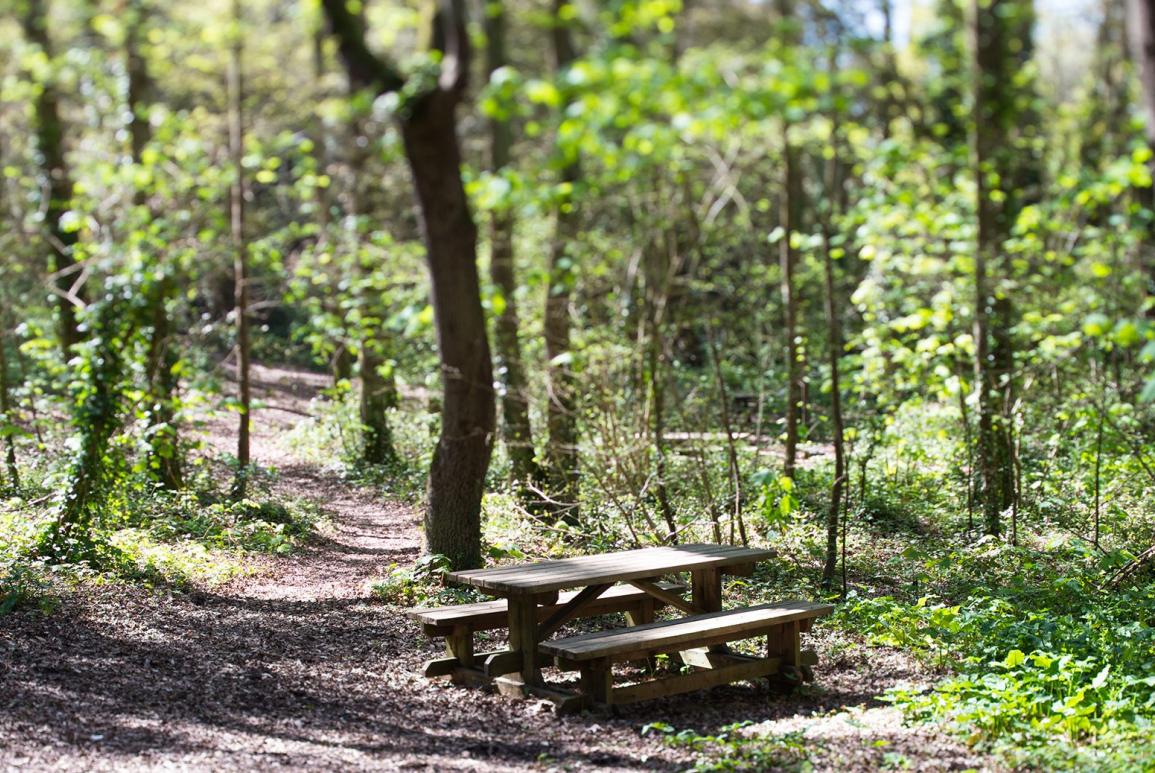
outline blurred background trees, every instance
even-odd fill
[[[332,374],[314,420],[351,470],[427,475],[428,547],[461,566],[483,561],[489,524],[517,522],[544,540],[603,545],[710,539],[767,540],[813,517],[814,549],[831,581],[847,520],[867,523],[919,490],[954,539],[1041,539],[1057,530],[1132,548],[1155,541],[1151,491],[1153,330],[1149,28],[1146,6],[1087,2],[1077,14],[1014,0],[904,4],[651,0],[443,3],[260,0],[237,11],[223,0],[176,6],[142,0],[23,0],[0,22],[3,320],[0,392],[8,488],[26,493],[58,479],[54,532],[83,543],[136,512],[129,491],[176,495],[213,484],[227,467],[241,498],[262,460],[249,458],[244,434],[261,409],[246,373],[273,364]],[[217,408],[242,416],[236,458],[211,454],[198,441],[197,423]],[[1076,39],[1080,56],[1052,55]],[[52,536],[44,550],[72,551]]]

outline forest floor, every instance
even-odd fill
[[[122,770],[131,769],[265,769],[269,768],[467,770],[675,770],[693,766],[710,750],[671,743],[641,729],[651,722],[710,735],[729,724],[752,720],[741,734],[791,740],[789,753],[761,758],[757,769],[809,759],[816,770],[873,770],[890,767],[923,770],[998,769],[996,764],[931,726],[905,726],[899,711],[876,698],[894,685],[924,684],[936,677],[901,652],[847,641],[844,634],[819,632],[812,640],[822,660],[816,685],[794,696],[771,695],[765,687],[735,686],[631,706],[615,716],[589,714],[558,718],[545,702],[508,700],[476,690],[426,680],[418,674],[423,660],[441,654],[398,609],[372,597],[369,585],[393,564],[408,565],[420,554],[419,511],[413,504],[385,500],[376,492],[297,458],[284,437],[316,391],[317,382],[289,371],[263,371],[265,407],[255,412],[254,458],[278,470],[274,495],[315,500],[331,520],[304,550],[285,556],[253,559],[249,572],[223,585],[181,590],[110,583],[81,585],[50,612],[23,611],[0,618],[0,769]],[[224,448],[232,434],[228,417],[208,423],[206,441]]]

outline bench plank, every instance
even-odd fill
[[[430,636],[446,636],[452,634],[455,625],[464,624],[474,631],[489,630],[508,627],[508,609],[506,599],[436,608],[420,608],[407,611],[408,616],[424,624],[426,634]],[[582,615],[587,616],[627,610],[637,603],[647,599],[648,594],[638,589],[625,585],[611,587],[582,607]],[[559,593],[557,604],[539,607],[538,620],[544,620],[578,596],[580,592]],[[685,590],[685,585],[678,583],[658,583],[659,587],[667,591],[677,592]]]
[[[567,661],[584,661],[607,658],[619,660],[653,652],[677,650],[681,645],[702,646],[752,637],[787,623],[829,614],[833,609],[833,605],[795,600],[791,600],[747,608],[725,611],[622,629],[596,632],[543,643],[539,647],[541,651]]]

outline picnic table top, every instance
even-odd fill
[[[529,595],[597,584],[648,578],[680,571],[715,568],[749,564],[777,556],[774,550],[707,544],[685,545],[647,548],[613,553],[585,556],[488,569],[453,572],[446,575],[447,582],[475,587],[501,595]]]

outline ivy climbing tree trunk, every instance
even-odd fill
[[[97,566],[107,564],[105,549],[95,537],[93,528],[104,512],[109,487],[110,447],[112,437],[120,426],[125,412],[124,399],[125,354],[135,333],[137,321],[136,298],[138,289],[128,284],[109,285],[91,313],[92,335],[82,348],[80,359],[83,384],[73,408],[73,424],[77,443],[70,464],[67,479],[54,521],[49,524],[38,540],[37,553],[47,558],[64,562],[86,562]]]
[[[977,456],[979,492],[986,533],[998,536],[1002,531],[1002,515],[1014,503],[1016,494],[1011,414],[1014,383],[1014,355],[1011,329],[1015,321],[1008,282],[1012,274],[1012,261],[1007,257],[1005,243],[1031,188],[1030,152],[1021,143],[1031,117],[1029,89],[1014,83],[1031,56],[1033,9],[1031,0],[976,0],[973,10],[975,67],[973,156],[975,164],[978,224],[974,276],[975,298],[974,330],[976,386],[979,390]]]
[[[149,467],[159,485],[169,490],[179,489],[183,484],[183,470],[177,422],[178,352],[172,332],[169,306],[176,290],[173,263],[163,254],[161,245],[147,245],[143,248],[152,252],[157,269],[150,300],[151,314],[151,329],[146,367],[149,421]],[[127,83],[126,105],[128,109],[131,155],[134,165],[143,169],[145,150],[152,136],[148,112],[153,86],[142,46],[146,37],[146,8],[143,0],[133,0],[126,13],[125,48]],[[133,197],[134,206],[148,208],[143,216],[149,222],[155,221],[157,214],[147,207],[148,191],[146,186],[138,184]]]
[[[477,230],[470,214],[460,170],[460,152],[456,129],[456,109],[466,85],[470,55],[463,0],[441,0],[433,20],[433,46],[442,53],[440,78],[427,90],[406,97],[398,115],[403,143],[413,178],[426,247],[441,366],[443,393],[441,430],[430,468],[425,526],[426,550],[446,556],[455,569],[481,566],[481,502],[496,421],[492,371],[476,261]],[[352,84],[381,94],[400,91],[407,83],[389,61],[373,53],[366,45],[364,23],[343,0],[322,0]]]
[[[42,189],[47,200],[42,207],[44,212],[45,234],[51,259],[47,268],[58,305],[58,335],[65,361],[69,359],[71,347],[82,339],[76,311],[85,304],[84,272],[76,260],[75,249],[78,242],[78,232],[64,223],[65,214],[72,209],[73,183],[65,155],[63,122],[60,114],[59,99],[54,72],[37,84],[39,88],[33,107],[36,140],[41,159]],[[54,65],[54,55],[47,24],[46,0],[23,0],[22,26],[27,40],[39,48],[50,65]]]
[[[547,361],[548,391],[547,421],[549,433],[547,451],[551,496],[556,503],[555,508],[565,522],[576,525],[579,515],[577,500],[579,478],[578,431],[575,381],[570,340],[572,323],[571,294],[576,275],[576,259],[573,249],[579,235],[579,222],[574,188],[581,178],[578,158],[566,154],[556,195],[555,229],[548,257],[548,282],[544,318],[544,333]],[[555,68],[560,74],[577,59],[566,11],[569,6],[568,0],[553,0],[552,37]]]
[[[240,0],[232,0],[233,25],[228,74],[229,113],[229,147],[234,176],[230,194],[230,221],[234,255],[234,291],[239,422],[237,440],[237,469],[233,489],[234,498],[241,499],[246,495],[250,463],[251,405],[251,347],[249,317],[248,260],[248,244],[245,233],[245,174],[243,166],[244,142],[244,126],[243,105],[244,91],[242,63],[243,51],[243,10]]]
[[[540,471],[537,465],[529,411],[529,392],[519,338],[519,321],[513,240],[515,222],[511,202],[501,202],[490,217],[490,279],[501,295],[502,302],[494,320],[496,358],[502,389],[501,409],[503,441],[510,460],[512,481],[527,504],[531,498],[526,484],[540,482]],[[503,0],[491,0],[485,6],[486,64],[490,77],[508,64],[506,50],[506,20]],[[509,115],[497,115],[490,118],[490,138],[491,168],[496,176],[508,171],[513,138]]]

